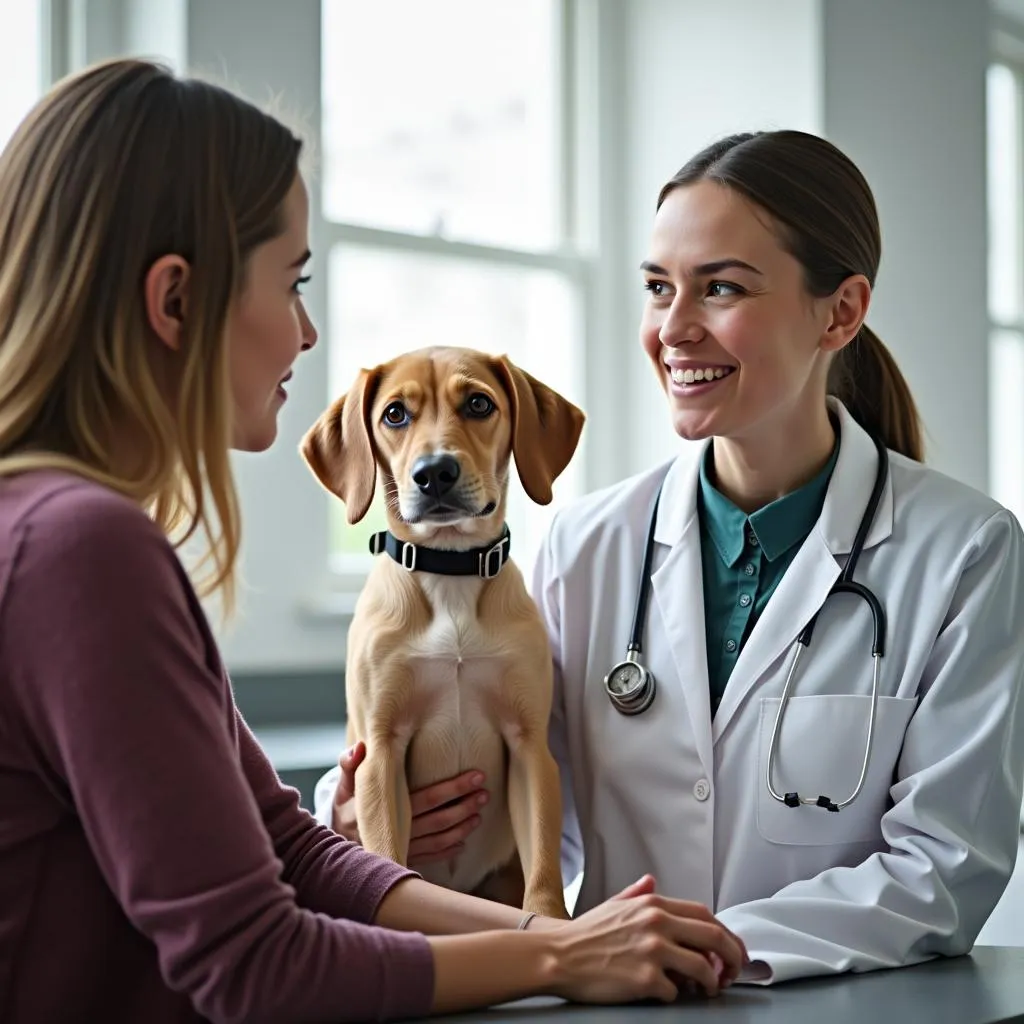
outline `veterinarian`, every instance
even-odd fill
[[[683,978],[716,993],[743,965],[743,946],[700,905],[656,895],[643,877],[578,921],[556,922],[438,888],[319,825],[278,778],[235,708],[225,670],[195,591],[168,537],[212,528],[212,586],[229,596],[240,531],[228,448],[261,451],[273,443],[292,368],[317,339],[300,296],[308,253],[308,197],[299,169],[300,141],[280,123],[213,84],[178,79],[148,62],[117,61],[91,68],[54,86],[21,124],[0,158],[0,1010],[6,1024],[69,1021],[221,1022],[386,1020],[480,1006],[538,992],[597,1002],[674,997]]]
[[[870,188],[851,161],[820,137],[786,131],[728,137],[695,156],[662,190],[642,272],[647,298],[640,328],[640,345],[664,392],[677,436],[700,443],[670,462],[575,503],[556,516],[536,563],[534,595],[547,621],[557,680],[550,743],[562,770],[565,806],[563,872],[567,885],[582,872],[576,912],[591,909],[642,871],[651,871],[663,891],[708,905],[745,941],[753,962],[741,980],[776,982],[803,976],[898,966],[969,950],[1011,876],[1016,854],[1024,771],[1024,546],[1018,522],[995,501],[923,465],[922,431],[911,393],[892,356],[865,322],[880,258],[880,228]],[[413,860],[442,857],[473,827],[473,809],[487,785],[468,774],[414,795]],[[363,749],[348,752],[318,787],[318,815],[355,836],[349,797]],[[957,374],[974,370],[949,366],[952,412]]]

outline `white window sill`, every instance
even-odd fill
[[[327,724],[308,724],[289,726],[270,726],[254,729],[254,733],[267,756],[278,772],[328,768],[336,764],[346,745],[346,726],[344,722]]]
[[[357,601],[366,583],[368,572],[372,562],[368,559],[355,559],[353,564],[332,564],[318,585],[311,589],[298,605],[297,613],[300,620],[312,625],[333,624],[348,624],[352,619]]]
[[[301,602],[298,608],[299,619],[314,624],[327,623],[347,623],[351,621],[360,592],[356,590],[344,589],[328,589],[310,596]]]

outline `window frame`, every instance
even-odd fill
[[[30,0],[35,6],[38,13],[39,38],[38,69],[36,88],[39,96],[46,92],[63,72],[67,34],[63,6],[69,0]],[[0,145],[6,145],[5,139],[0,141]]]
[[[280,435],[272,448],[256,457],[234,452],[232,460],[244,516],[239,615],[229,624],[221,623],[216,599],[205,602],[225,659],[233,674],[339,670],[346,658],[345,632],[366,575],[339,575],[330,568],[329,500],[295,451],[301,435],[327,407],[327,286],[322,259],[331,229],[321,215],[316,160],[321,118],[321,0],[219,0],[215,6],[199,0],[169,0],[158,10],[146,0],[51,0],[49,71],[51,82],[94,61],[130,52],[160,57],[180,71],[220,80],[257,103],[270,106],[292,122],[307,141],[302,170],[310,185],[310,232],[313,278],[305,293],[310,314],[324,333],[323,342],[301,359],[279,421]],[[626,123],[629,46],[626,11],[618,0],[563,0],[561,40],[573,42],[572,61],[563,65],[563,103],[571,112],[572,131],[561,132],[563,182],[571,200],[561,211],[575,249],[547,254],[560,273],[574,265],[580,281],[579,303],[585,347],[578,397],[586,411],[610,408],[621,401],[623,382],[633,379],[637,292],[627,221],[632,169],[626,149],[632,139]],[[614,417],[590,415],[573,466],[582,492],[614,484],[629,473],[631,452]],[[463,242],[443,246],[447,254],[458,254]],[[368,233],[364,239],[375,244],[388,240]],[[517,562],[532,553],[519,544]]]
[[[1018,274],[1017,317],[1009,321],[993,314],[990,292],[986,297],[989,362],[989,492],[1019,519],[1024,522],[1024,486],[1019,482],[1024,476],[1024,428],[1014,437],[1014,431],[1007,432],[1002,429],[1005,423],[998,398],[1000,369],[996,355],[1002,336],[1016,335],[1015,361],[1021,369],[1017,383],[1024,391],[1024,272]],[[1016,246],[1024,270],[1024,23],[994,10],[989,66],[1002,65],[1012,73],[1016,93],[1015,160],[1014,176],[1021,198],[1017,211]],[[1024,805],[1020,817],[1020,830],[1024,834]],[[991,197],[987,196],[986,217],[990,216]],[[1002,471],[1006,464],[1013,466],[1005,475]],[[1020,414],[1012,419],[1022,420]]]
[[[1016,431],[1003,429],[1008,417],[998,397],[1003,372],[997,355],[1008,337],[1014,337],[1018,351],[1011,355],[1018,368],[1024,364],[1024,199],[1018,205],[1014,224],[1015,248],[1022,265],[1017,275],[1016,316],[1008,318],[997,314],[992,306],[991,293],[987,297],[986,313],[989,344],[989,468],[990,492],[1019,518],[1024,518],[1024,488],[1018,482],[1024,474],[1024,429],[1015,437]],[[1000,66],[1008,70],[1013,79],[1016,104],[1014,160],[1013,176],[1019,192],[1024,186],[1024,24],[996,12],[993,16],[993,28],[989,67]],[[1024,391],[1024,373],[1020,373],[1016,384]],[[990,216],[992,197],[989,193],[986,215]]]
[[[572,290],[578,314],[577,344],[582,364],[584,350],[591,354],[599,318],[594,283],[600,271],[598,238],[608,235],[600,229],[610,219],[595,208],[595,197],[579,174],[610,131],[614,135],[620,126],[610,123],[606,112],[590,108],[579,100],[596,92],[594,76],[603,56],[597,50],[608,35],[606,24],[610,16],[606,0],[596,4],[587,0],[555,0],[555,56],[559,106],[557,130],[559,141],[557,176],[560,244],[550,249],[525,249],[375,227],[327,218],[319,200],[311,210],[312,229],[320,249],[326,254],[338,245],[494,265],[510,269],[541,269],[559,274]],[[325,539],[327,569],[326,585],[305,609],[316,617],[349,617],[372,563],[372,555],[334,553],[329,535]],[[590,423],[575,457],[579,462],[574,493],[584,493],[596,485],[593,429]],[[324,289],[322,345],[330,346],[330,298]],[[585,372],[579,383],[585,405],[590,404],[593,390]],[[319,146],[321,126],[318,122],[315,134]]]

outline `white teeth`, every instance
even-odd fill
[[[689,369],[684,370],[675,368],[671,369],[671,379],[678,384],[690,384],[719,379],[731,372],[731,368],[715,367],[717,368]]]

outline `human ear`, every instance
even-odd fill
[[[144,282],[144,297],[147,322],[158,338],[172,350],[178,350],[185,317],[190,270],[189,264],[180,256],[169,254],[159,258],[148,269]]]
[[[827,304],[827,317],[825,329],[818,347],[825,351],[835,352],[840,350],[856,337],[866,317],[871,297],[871,286],[866,277],[860,274],[855,274],[845,278],[831,296],[824,300]]]

